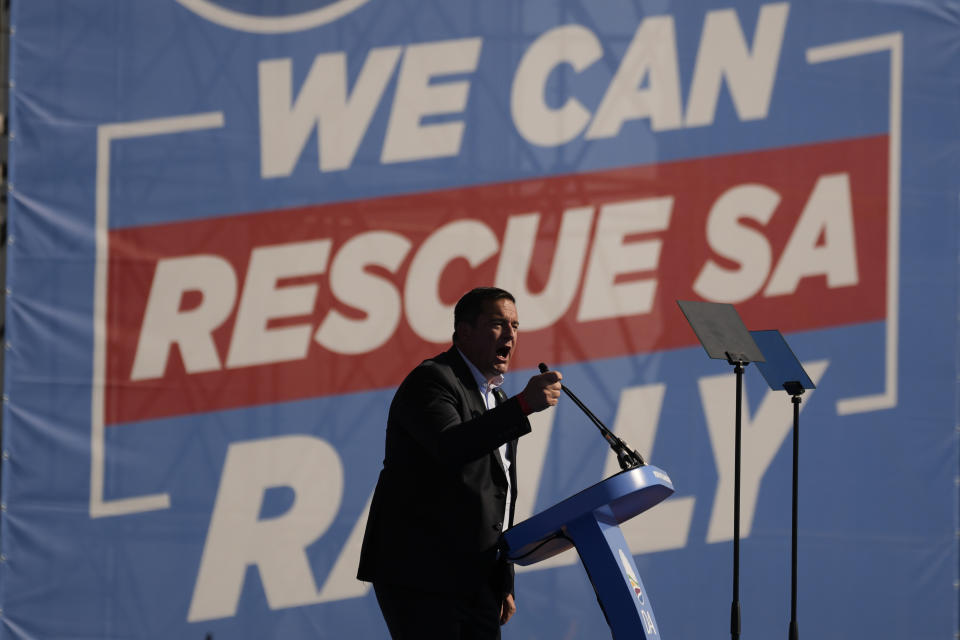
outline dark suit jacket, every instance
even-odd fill
[[[415,367],[399,387],[391,404],[386,433],[385,460],[373,497],[362,547],[358,575],[360,580],[410,586],[430,592],[471,591],[482,580],[495,580],[505,592],[512,592],[512,566],[497,558],[497,546],[503,527],[507,480],[497,447],[511,441],[516,452],[516,439],[532,430],[515,397],[487,411],[473,376],[455,347]],[[512,468],[512,504],[516,503],[515,459]]]

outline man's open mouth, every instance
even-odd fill
[[[503,359],[507,359],[511,351],[511,346],[504,346],[496,349],[496,355]]]

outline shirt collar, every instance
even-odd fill
[[[458,352],[467,365],[477,384],[481,391],[485,393],[492,389],[502,385],[505,378],[503,374],[499,374],[488,381],[486,377],[480,371],[461,350],[457,347]]]

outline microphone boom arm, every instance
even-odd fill
[[[645,461],[637,451],[630,448],[626,443],[607,428],[586,406],[570,389],[561,384],[561,389],[584,413],[600,431],[602,435],[616,455],[620,469],[625,470],[647,465]],[[546,364],[540,362],[539,367],[540,373],[546,373],[549,369]]]

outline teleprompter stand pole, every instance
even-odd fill
[[[798,382],[786,382],[783,386],[791,396],[791,402],[793,406],[793,468],[792,491],[792,535],[791,558],[791,614],[789,626],[789,640],[799,640],[797,616],[797,582],[798,560],[798,482],[799,430],[800,395],[804,394],[804,387]]]
[[[784,390],[790,395],[793,412],[793,453],[792,498],[791,565],[791,608],[789,628],[789,640],[799,640],[797,616],[798,529],[799,423],[801,396],[808,389],[814,389],[815,385],[779,331],[774,330],[752,331],[751,335],[762,350],[765,357],[765,362],[756,364],[771,390]]]
[[[734,365],[734,370],[736,382],[735,421],[735,467],[734,490],[734,530],[733,553],[733,594],[731,608],[730,631],[733,640],[738,640],[741,632],[741,615],[739,593],[739,575],[740,519],[741,471],[742,415],[742,384],[745,363],[728,352],[728,362]]]
[[[740,555],[740,517],[743,377],[744,367],[751,362],[764,362],[764,356],[732,305],[697,301],[677,301],[688,322],[710,358],[723,359],[733,366],[736,380],[735,411],[735,447],[733,571],[733,597],[731,606],[730,631],[733,640],[739,640],[741,629],[741,615],[739,575]]]

